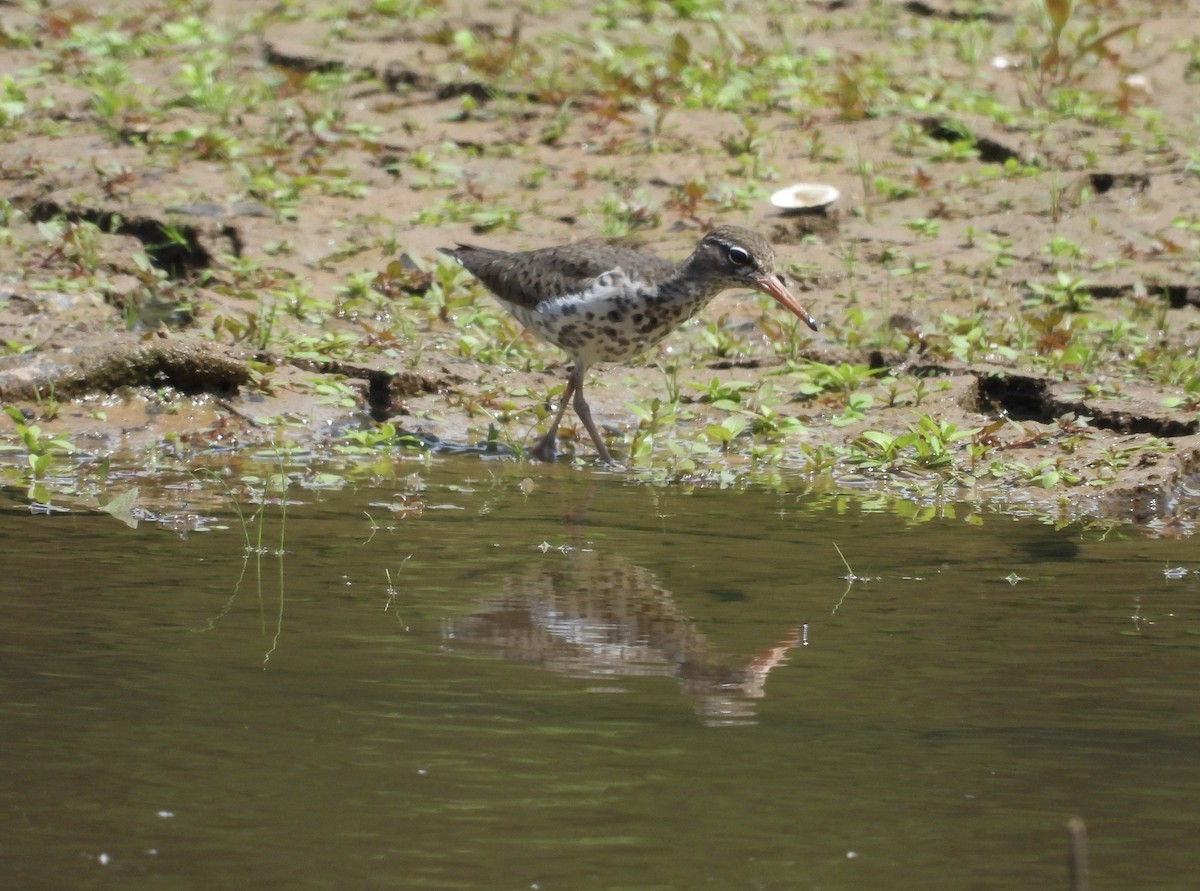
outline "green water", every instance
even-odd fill
[[[1200,575],[1166,578],[1167,568],[1200,569],[1195,540],[1153,539],[1136,531],[1063,529],[955,508],[950,517],[917,523],[893,508],[792,493],[656,488],[566,468],[535,469],[530,492],[519,468],[464,458],[414,464],[379,488],[291,491],[282,554],[245,558],[242,532],[228,507],[214,513],[228,528],[182,535],[144,521],[135,531],[103,513],[32,516],[16,497],[1,501],[0,639],[0,888],[882,889],[1067,888],[1065,821],[1077,814],[1088,823],[1093,888],[1195,889],[1200,883]],[[281,533],[276,505],[263,530],[274,548]],[[861,580],[850,583],[835,543]]]

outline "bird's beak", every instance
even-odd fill
[[[757,289],[773,298],[777,303],[802,320],[808,327],[814,331],[818,330],[818,323],[796,299],[784,285],[780,278],[774,274],[769,274],[756,279],[754,285]]]

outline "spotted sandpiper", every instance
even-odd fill
[[[680,264],[622,246],[600,242],[583,242],[519,252],[509,252],[463,244],[438,250],[456,259],[494,294],[503,307],[534,334],[570,353],[574,364],[550,428],[529,451],[532,457],[546,461],[554,459],[558,427],[573,396],[577,416],[582,420],[604,463],[614,464],[582,393],[586,371],[593,363],[625,360],[648,349],[702,308],[720,292],[734,287],[761,290],[816,331],[817,323],[790,293],[774,270],[774,255],[768,242],[758,234],[737,226],[721,226],[704,235],[689,258]]]

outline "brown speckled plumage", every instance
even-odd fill
[[[553,457],[558,425],[571,397],[604,462],[613,463],[581,392],[586,368],[597,361],[618,361],[637,355],[659,341],[723,290],[741,287],[764,291],[815,330],[817,324],[795,300],[774,273],[774,254],[764,238],[741,227],[721,226],[706,235],[689,258],[679,264],[620,245],[586,242],[519,252],[508,252],[468,245],[440,249],[474,274],[521,323],[540,337],[571,353],[574,363],[563,398],[549,431],[530,452],[543,461]]]

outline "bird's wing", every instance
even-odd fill
[[[540,300],[534,308],[537,313],[552,313],[572,304],[583,309],[591,309],[598,313],[606,313],[611,309],[610,302],[617,298],[623,298],[634,290],[635,284],[622,266],[613,266],[588,281],[579,289]]]
[[[501,299],[512,304],[532,308],[543,301],[584,292],[604,273],[622,271],[631,278],[659,281],[670,276],[678,267],[673,262],[617,245],[585,242],[539,249],[516,254],[468,245],[459,245],[457,249],[445,252],[455,257]]]

